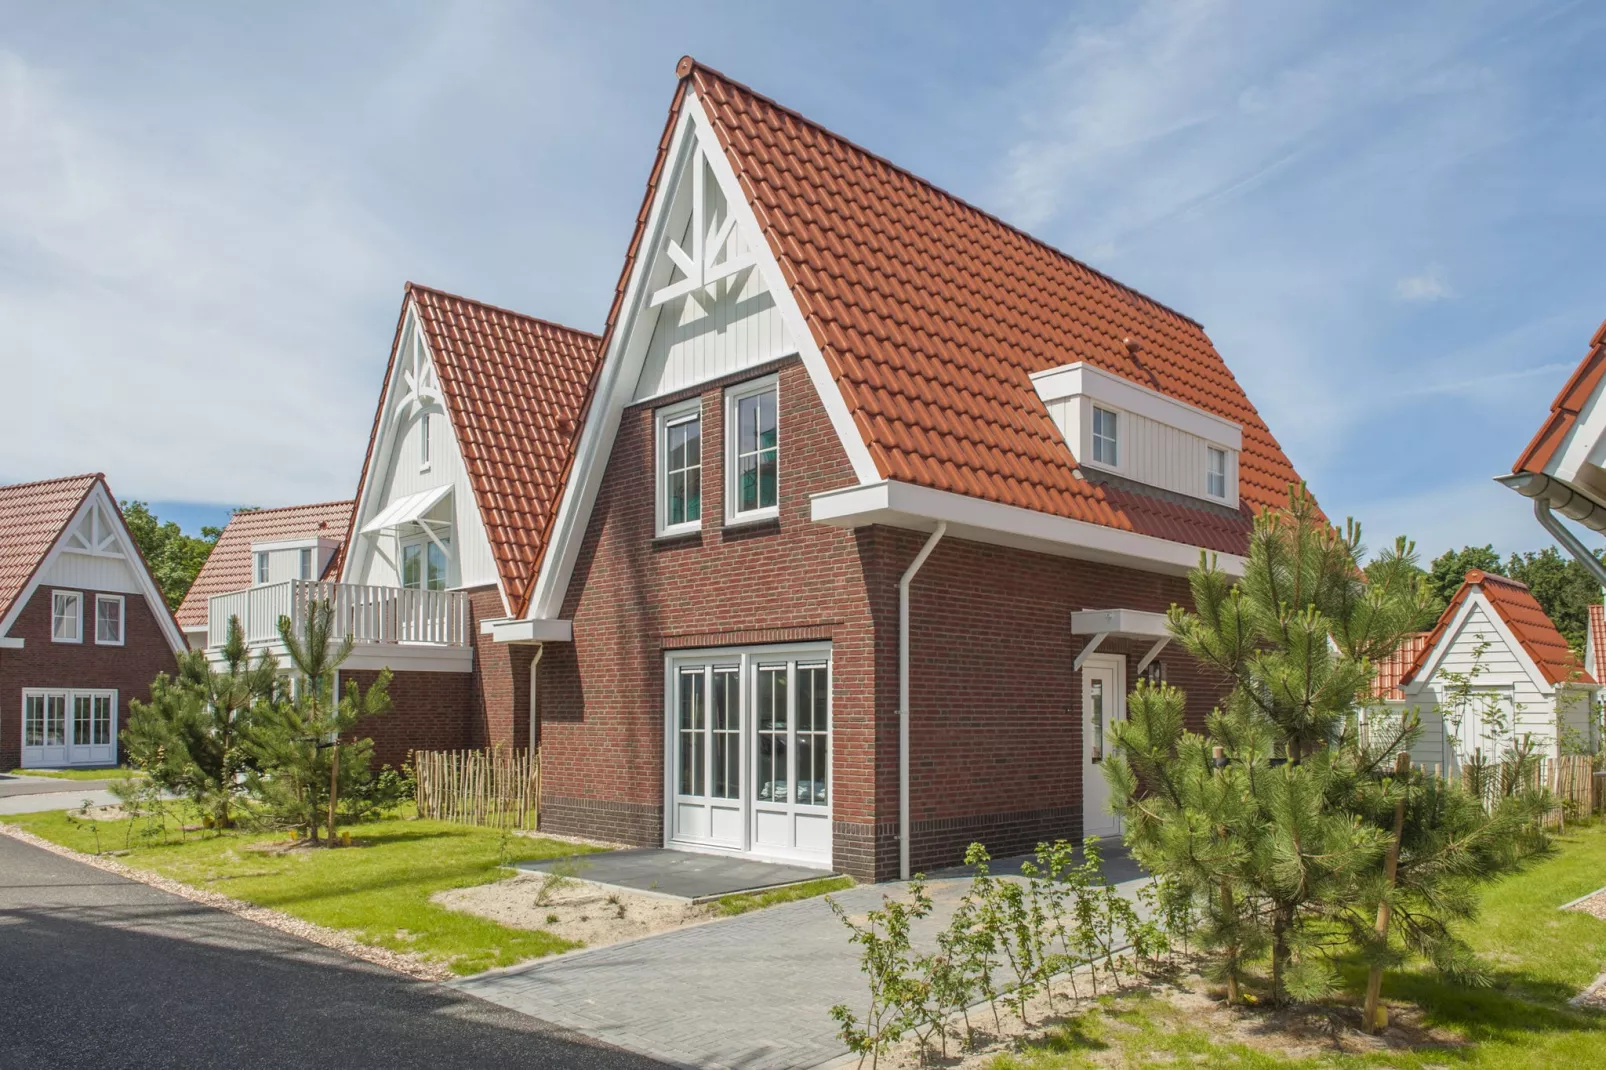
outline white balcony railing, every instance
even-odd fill
[[[292,634],[302,635],[312,603],[328,600],[334,608],[334,633],[337,638],[349,633],[357,644],[417,644],[464,648],[471,644],[468,597],[463,591],[437,591],[299,580],[290,580],[210,597],[208,647],[220,647],[225,641],[230,617],[238,616],[248,644],[254,646],[279,641],[278,620],[285,615],[292,621]]]

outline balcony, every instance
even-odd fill
[[[254,649],[266,647],[283,654],[277,626],[280,617],[290,617],[292,634],[301,635],[314,602],[327,601],[334,607],[335,636],[351,635],[362,663],[373,662],[374,648],[425,648],[436,651],[471,651],[473,641],[467,593],[460,591],[438,591],[303,580],[291,580],[210,597],[207,648],[214,651],[225,643],[230,617],[239,617],[247,644]]]

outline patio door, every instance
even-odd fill
[[[1121,821],[1110,809],[1111,791],[1103,770],[1103,764],[1114,742],[1113,724],[1125,716],[1124,659],[1105,655],[1090,655],[1082,667],[1081,731],[1083,795],[1083,836],[1109,837],[1121,834]]]
[[[113,765],[116,757],[117,691],[111,690],[24,689],[23,694],[23,731],[22,762],[28,768]]]
[[[831,860],[831,753],[830,647],[824,644],[797,648],[728,649],[671,654],[666,660],[666,844],[828,866]]]

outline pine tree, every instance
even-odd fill
[[[121,736],[130,760],[148,774],[159,788],[186,797],[211,818],[215,827],[226,828],[234,824],[233,803],[240,789],[239,781],[246,757],[241,744],[253,705],[272,693],[278,665],[266,651],[252,664],[238,618],[231,618],[222,652],[223,666],[215,669],[203,651],[190,651],[180,656],[175,677],[160,673],[152,685],[150,702],[131,701],[129,722]]]
[[[309,606],[303,634],[296,636],[290,618],[281,616],[277,628],[300,685],[280,691],[270,700],[259,703],[253,712],[246,746],[255,763],[248,773],[248,787],[281,822],[305,830],[311,842],[318,842],[320,824],[327,823],[328,845],[332,846],[341,796],[367,781],[373,743],[370,739],[344,740],[363,719],[388,711],[390,670],[382,670],[367,691],[348,681],[344,696],[335,697],[335,673],[350,654],[354,642],[349,635],[337,644],[333,641],[334,613],[328,601],[315,601]]]
[[[1105,763],[1132,853],[1145,867],[1188,886],[1205,918],[1200,942],[1211,950],[1214,968],[1236,1000],[1248,964],[1270,947],[1272,1000],[1321,996],[1335,981],[1329,961],[1333,934],[1345,931],[1377,962],[1395,961],[1388,949],[1391,934],[1448,968],[1466,964],[1466,955],[1449,940],[1447,922],[1469,910],[1468,880],[1482,879],[1519,854],[1518,812],[1488,819],[1446,784],[1410,801],[1395,883],[1384,880],[1397,803],[1410,786],[1393,775],[1395,758],[1420,729],[1410,717],[1362,734],[1358,715],[1369,704],[1375,663],[1415,627],[1428,597],[1410,545],[1402,539],[1363,573],[1360,529],[1351,522],[1341,533],[1328,524],[1301,488],[1294,488],[1287,508],[1257,518],[1244,575],[1235,586],[1209,561],[1190,575],[1195,613],[1172,607],[1170,628],[1184,649],[1230,682],[1231,689],[1200,735],[1184,728],[1182,694],[1174,688],[1139,686],[1130,699],[1129,720],[1115,729],[1120,751]],[[1382,937],[1367,936],[1362,924],[1386,900],[1399,907]]]

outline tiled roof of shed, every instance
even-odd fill
[[[251,545],[256,542],[286,540],[318,536],[344,540],[354,502],[343,501],[243,511],[233,514],[175,615],[181,627],[187,629],[205,627],[208,622],[208,599],[213,595],[242,590],[253,585]]]
[[[99,474],[80,475],[0,487],[0,619],[7,614],[58,537],[64,525],[71,519],[95,483],[105,478]]]
[[[532,590],[573,457],[575,442],[590,398],[601,352],[599,336],[409,282],[401,322],[409,303],[416,308],[512,615],[522,615]],[[384,403],[382,398],[364,464],[365,481]]]
[[[1415,665],[1417,660],[1427,648],[1431,632],[1418,632],[1404,638],[1396,650],[1377,664],[1374,682],[1374,697],[1386,700],[1402,700],[1406,697],[1399,687],[1406,675]]]
[[[1584,407],[1606,374],[1606,322],[1603,322],[1592,337],[1590,349],[1558,394],[1545,421],[1513,466],[1513,472],[1543,473],[1575,424]]]
[[[1596,682],[1584,668],[1526,585],[1508,578],[1479,570],[1471,570],[1430,633],[1410,667],[1400,678],[1400,683],[1409,683],[1423,666],[1473,589],[1479,589],[1536,665],[1549,684],[1574,683],[1592,684]]]
[[[681,61],[677,111],[687,86],[695,89],[882,477],[1229,552],[1245,553],[1253,511],[1286,504],[1287,489],[1298,475],[1199,324],[920,179],[690,58]],[[1030,374],[1081,360],[1243,426],[1238,515],[1081,477],[1069,448],[1029,379]],[[661,180],[668,130],[647,193]],[[625,272],[639,253],[640,225]]]

